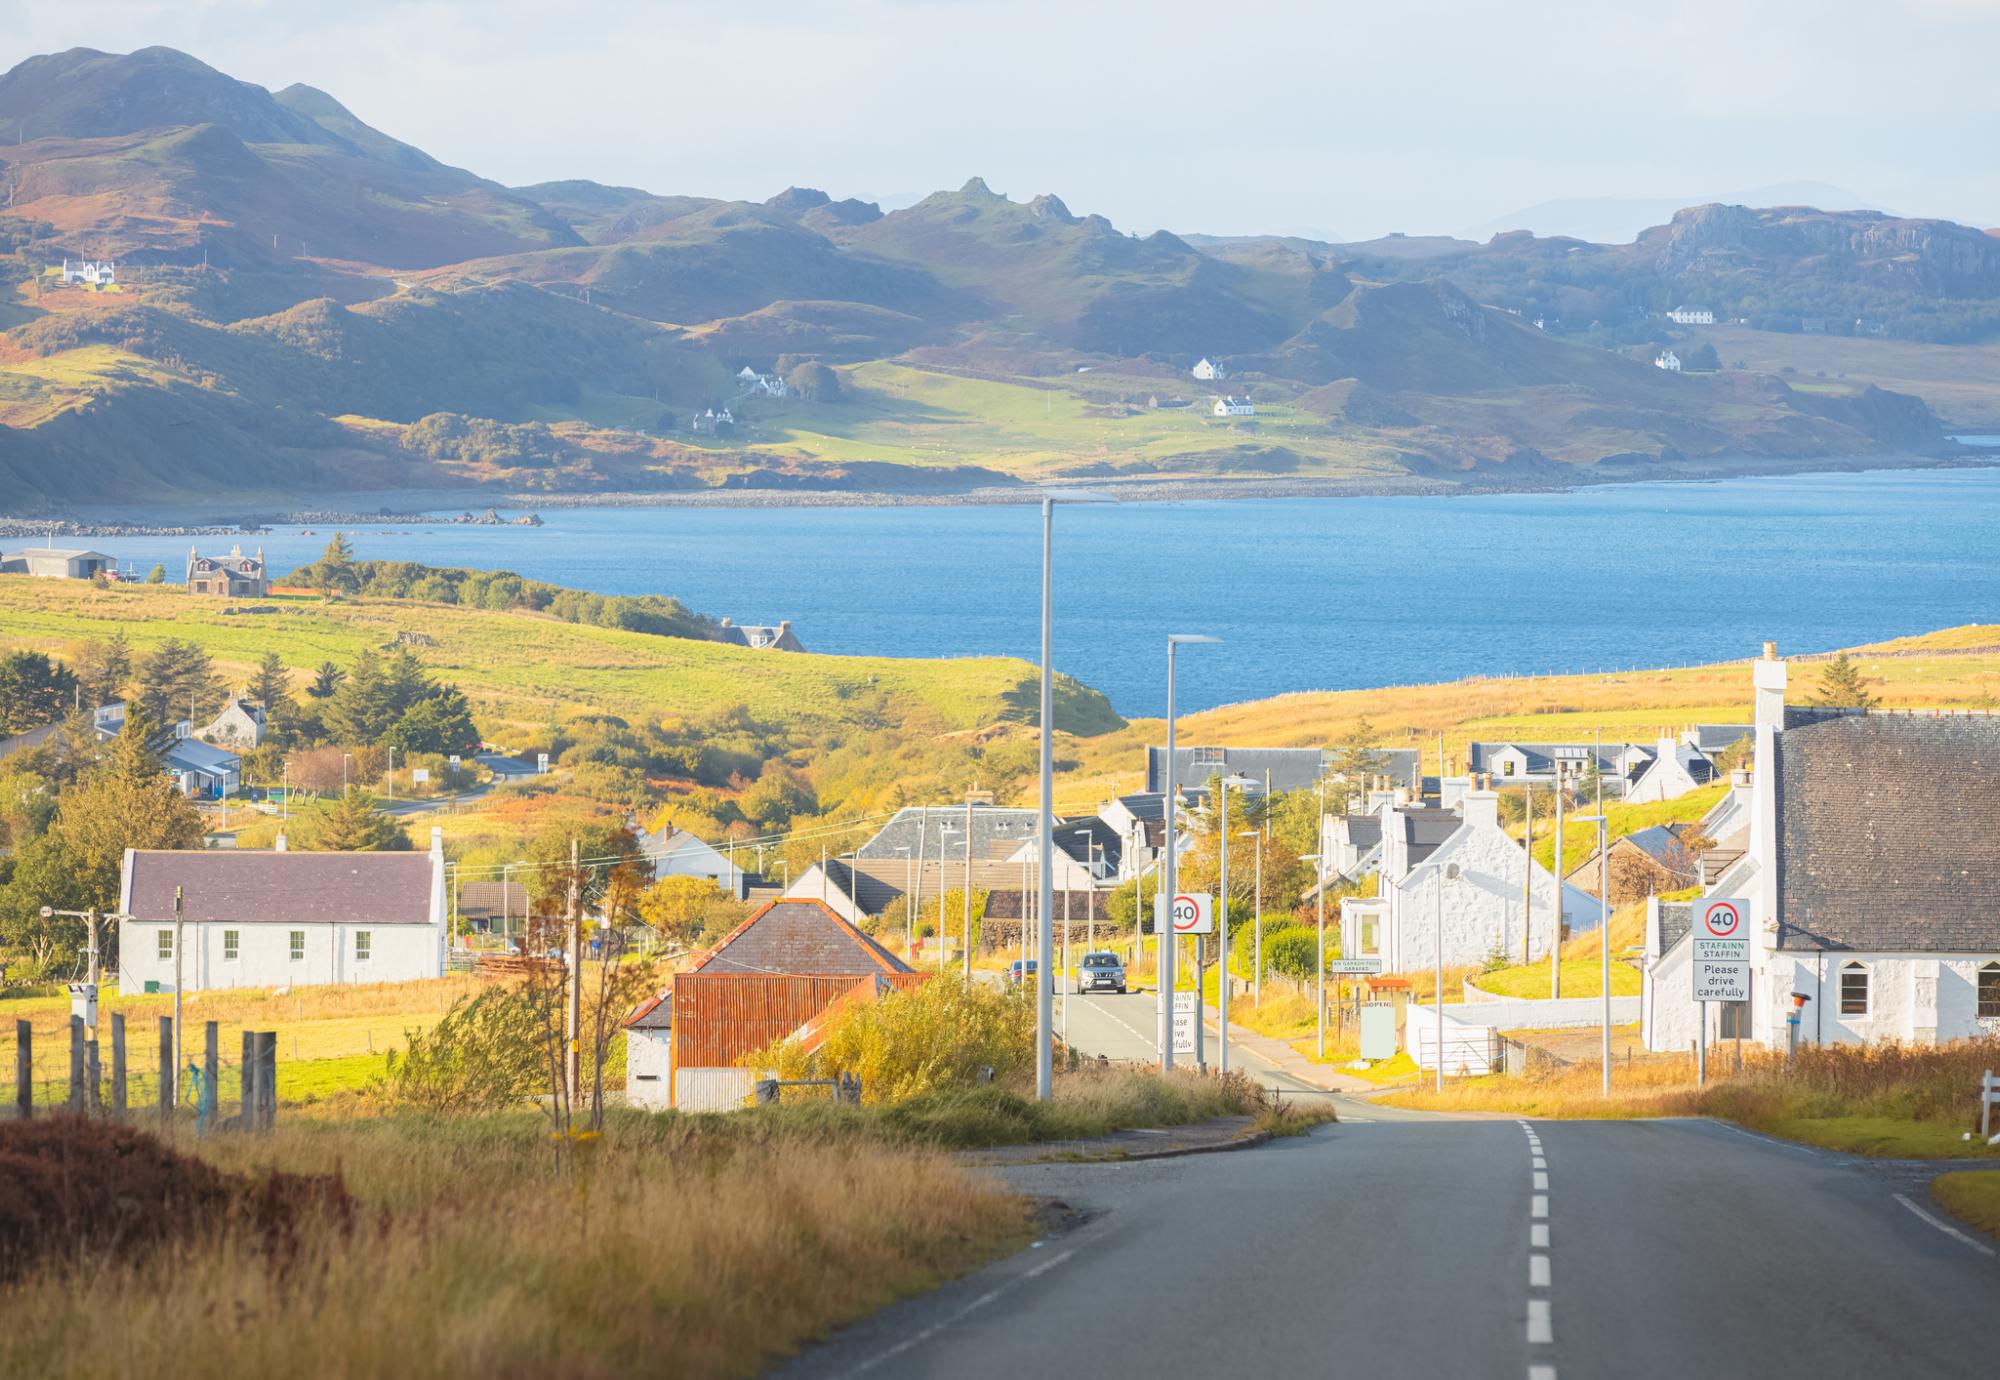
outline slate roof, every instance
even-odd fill
[[[524,884],[514,882],[478,881],[462,883],[458,893],[458,910],[461,917],[497,919],[504,915],[525,918],[527,914],[528,894]]]
[[[1690,735],[1692,745],[1705,755],[1715,755],[1754,733],[1754,725],[1747,724],[1707,724],[1695,725]]]
[[[1805,718],[1778,736],[1776,784],[1779,819],[1779,948],[1798,950],[1988,952],[2000,950],[2000,847],[1996,847],[1996,778],[2000,778],[2000,716],[1849,715]]]
[[[186,920],[256,924],[429,924],[434,860],[429,853],[220,850],[141,850],[132,854],[128,912],[136,922],[172,921],[176,886],[182,888]]]
[[[942,856],[961,859],[965,856],[967,808],[962,804],[938,806],[912,806],[901,809],[855,853],[861,859],[901,859],[901,849],[907,848],[911,856],[932,859]],[[990,857],[996,842],[1009,842],[1013,847],[1034,834],[1039,816],[1038,810],[977,804],[971,807],[972,830],[971,855],[975,860]]]
[[[768,903],[687,968],[686,972],[783,974],[807,976],[865,976],[876,972],[907,973],[909,967],[818,900],[794,899]]]
[[[1678,831],[1672,825],[1653,825],[1625,836],[1613,843],[1628,843],[1641,851],[1661,866],[1677,871],[1685,871],[1686,857],[1679,851]]]
[[[857,867],[844,859],[829,859],[825,866],[827,880],[832,887],[847,896],[864,914],[879,917],[903,892],[900,880],[892,881],[871,869]],[[895,865],[900,868],[904,865],[899,857]]]
[[[1666,954],[1691,931],[1694,906],[1692,902],[1662,902],[1660,906],[1660,954]]]
[[[1058,823],[1054,833],[1054,846],[1077,862],[1089,866],[1092,860],[1092,844],[1096,844],[1096,859],[1115,871],[1119,866],[1124,842],[1110,825],[1099,817],[1091,816]]]
[[[1363,852],[1380,844],[1382,834],[1380,816],[1373,814],[1350,814],[1345,816],[1347,842]]]

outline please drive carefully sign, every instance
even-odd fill
[[[1171,1031],[1172,1045],[1174,1054],[1192,1054],[1195,1049],[1195,1023],[1197,1011],[1197,993],[1191,990],[1178,990],[1172,993]]]
[[[1739,899],[1707,898],[1695,901],[1695,922],[1691,936],[1693,996],[1697,1002],[1741,1002],[1750,1000],[1749,924],[1747,903]]]

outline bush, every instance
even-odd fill
[[[1264,942],[1267,970],[1303,981],[1313,980],[1317,973],[1319,937],[1315,927],[1295,924],[1273,933],[1267,929]],[[1333,943],[1334,935],[1328,934],[1328,958],[1336,956],[1338,946]]]
[[[460,997],[429,1031],[407,1031],[405,1050],[386,1053],[384,1073],[370,1089],[390,1108],[436,1116],[485,1114],[518,1106],[546,1085],[547,1070],[540,1037],[547,1026],[536,989],[524,986],[490,989],[470,998]]]
[[[939,978],[910,989],[890,992],[871,1002],[857,1002],[833,1018],[818,1049],[809,1055],[789,1039],[744,1060],[750,1066],[777,1069],[781,1077],[828,1076],[834,1072],[855,1073],[861,1077],[864,1100],[871,1102],[899,1102],[919,1094],[978,1086],[985,1076],[1005,1080],[1033,1069],[1035,1007],[1027,985],[997,986]]]

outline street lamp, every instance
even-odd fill
[[[1053,871],[1053,680],[1052,657],[1053,587],[1053,513],[1056,502],[1111,502],[1110,496],[1086,490],[1045,490],[1042,494],[1042,549],[1040,707],[1040,868],[1038,891],[1037,935],[1039,960],[1036,979],[1036,1099],[1046,1101],[1052,1096],[1053,1040],[1051,999],[1053,979],[1052,951]]]
[[[1219,844],[1219,902],[1221,914],[1219,924],[1219,1012],[1220,1072],[1228,1073],[1228,1044],[1230,980],[1228,845],[1229,832],[1228,809],[1230,788],[1247,789],[1257,783],[1239,773],[1222,779],[1218,783],[1220,797]]]
[[[1239,831],[1238,837],[1258,839],[1255,857],[1255,881],[1253,905],[1254,947],[1253,976],[1253,1002],[1261,1007],[1261,977],[1262,969],[1261,946],[1261,891],[1263,828]]]
[[[1324,890],[1326,878],[1322,853],[1302,854],[1300,860],[1313,863],[1317,882],[1317,937],[1318,941],[1316,987],[1317,1009],[1317,1058],[1323,1062],[1326,1056],[1325,1041],[1325,919]]]
[[[1156,939],[1159,973],[1158,1027],[1161,1071],[1173,1068],[1171,1013],[1176,968],[1172,928],[1172,904],[1176,889],[1177,858],[1176,854],[1175,761],[1176,737],[1175,691],[1177,650],[1180,645],[1217,644],[1220,638],[1197,634],[1170,634],[1167,640],[1167,744],[1164,786],[1163,859],[1162,891],[1156,899]],[[1166,920],[1164,933],[1159,921]]]
[[[1611,1023],[1610,967],[1608,921],[1608,861],[1606,857],[1608,817],[1601,813],[1577,818],[1576,822],[1593,823],[1597,826],[1597,851],[1600,862],[1600,946],[1602,951],[1601,1094],[1608,1098],[1611,1091]]]

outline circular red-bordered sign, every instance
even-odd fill
[[[1709,937],[1717,938],[1733,938],[1741,927],[1741,914],[1736,902],[1704,902],[1703,926]]]

